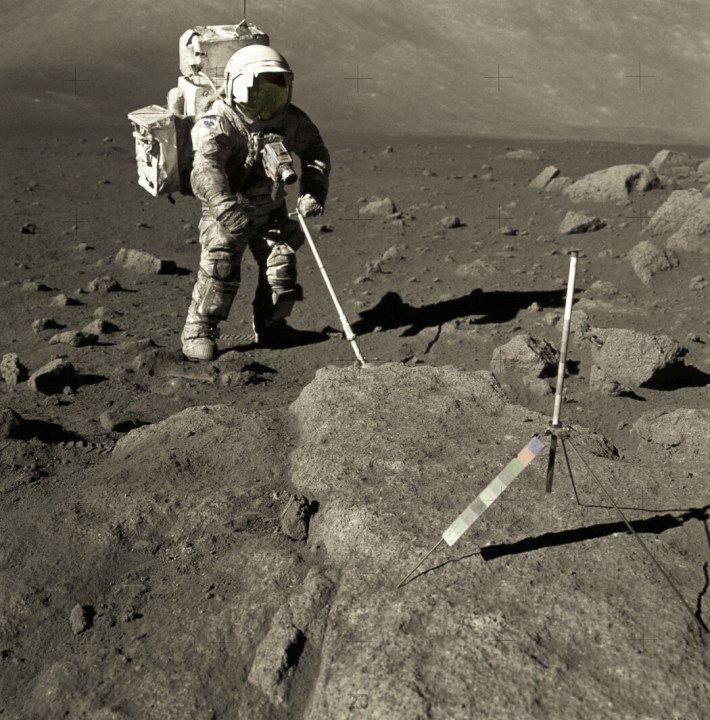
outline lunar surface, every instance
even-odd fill
[[[168,18],[166,38],[149,45],[160,9],[135,11],[135,33],[116,29],[117,6],[99,2],[94,15],[67,1],[49,18],[36,2],[10,9],[3,75],[10,99],[0,142],[4,270],[0,279],[0,718],[108,720],[243,719],[287,720],[537,718],[704,718],[709,704],[710,468],[710,153],[696,109],[704,99],[665,101],[652,89],[623,106],[621,87],[603,102],[616,109],[605,126],[591,92],[561,81],[556,102],[529,88],[481,90],[481,104],[463,102],[445,68],[466,57],[465,32],[475,30],[491,51],[517,39],[521,53],[537,58],[541,43],[509,2],[502,18],[453,16],[443,2],[405,14],[398,2],[386,7],[379,26],[355,2],[323,7],[288,34],[302,4],[254,8],[252,19],[295,56],[297,101],[321,127],[334,164],[326,214],[307,223],[367,365],[359,365],[307,244],[297,254],[304,296],[289,321],[299,332],[288,348],[264,349],[251,342],[251,307],[258,268],[248,253],[242,264],[243,281],[213,362],[187,362],[179,338],[197,270],[199,205],[193,197],[153,198],[138,185],[128,111],[162,98],[176,80],[176,37],[191,25],[236,21],[215,2]],[[334,77],[319,88],[315,76],[334,44],[318,32],[345,24],[352,30],[348,56],[365,76],[378,59],[376,88],[336,92]],[[442,534],[535,436],[544,447],[454,545],[442,541]],[[578,251],[565,382],[552,492],[544,492],[571,251]],[[670,21],[654,9],[633,32],[619,9],[604,17],[605,36],[633,47],[696,16],[689,2]],[[114,51],[116,85],[58,87],[58,75],[100,60],[99,40]],[[593,71],[580,57],[616,52],[630,74],[638,68],[638,54],[598,46],[584,34],[572,69]],[[49,31],[56,26],[101,28],[74,61],[69,37]],[[33,30],[46,46],[28,51],[26,83],[18,79],[19,33]],[[404,101],[420,69],[423,85],[441,77],[424,107]],[[564,6],[555,30],[564,35],[584,19]],[[683,52],[663,43],[667,68],[683,69]],[[537,67],[541,74],[566,56],[557,50]],[[157,68],[141,85],[140,60]],[[690,22],[686,43],[702,47]],[[497,69],[494,58],[471,90]],[[394,69],[411,60],[400,82]],[[302,43],[315,37],[311,56]]]

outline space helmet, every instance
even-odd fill
[[[270,46],[257,44],[243,47],[232,55],[225,68],[225,94],[228,104],[240,113],[247,123],[266,122],[275,118],[284,112],[291,100],[293,74],[285,58]]]

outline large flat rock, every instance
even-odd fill
[[[577,180],[563,190],[563,194],[575,202],[607,202],[611,201],[620,202],[626,201],[632,192],[644,192],[658,186],[659,180],[654,171],[643,164],[625,164],[610,167],[588,174]]]
[[[674,696],[678,713],[696,717],[710,697],[701,668],[687,661],[696,654],[683,612],[659,586],[651,568],[629,560],[631,543],[586,476],[579,490],[591,507],[575,506],[568,480],[560,470],[555,493],[544,494],[545,453],[524,472],[451,550],[443,543],[400,590],[394,586],[436,542],[461,510],[546,423],[544,416],[509,403],[490,372],[466,373],[450,367],[410,367],[388,364],[375,368],[325,368],[291,406],[300,424],[299,446],[292,456],[292,481],[300,491],[315,497],[321,506],[312,521],[309,543],[340,569],[340,581],[330,607],[317,677],[304,717],[313,720],[359,717],[377,720],[469,720],[473,717],[587,718],[592,707],[597,718],[652,717],[663,697]],[[579,456],[601,474],[621,505],[629,504],[641,488],[641,477],[612,459],[603,439],[582,429],[575,436],[572,463],[582,473]],[[692,564],[675,563],[686,593],[703,585],[699,550]],[[656,635],[667,636],[661,659],[640,653],[646,621]],[[644,468],[645,491],[663,495],[666,478]],[[633,591],[625,578],[633,571]]]

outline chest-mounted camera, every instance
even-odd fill
[[[277,185],[288,185],[293,184],[298,177],[293,169],[293,160],[291,156],[283,142],[283,138],[276,135],[266,135],[263,140],[261,155],[262,162],[266,175]]]

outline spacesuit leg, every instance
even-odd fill
[[[188,341],[203,339],[214,341],[217,335],[217,324],[227,318],[233,301],[240,284],[240,266],[243,253],[248,243],[249,235],[245,233],[229,234],[220,223],[204,216],[200,222],[201,256],[197,279],[192,292],[192,300],[188,310],[185,326],[182,333],[183,349]]]
[[[250,248],[259,267],[259,278],[253,306],[254,310],[254,329],[257,336],[276,322],[285,320],[291,314],[294,303],[303,299],[303,291],[297,280],[296,250],[303,244],[304,238],[298,222],[280,219],[266,231],[261,233],[250,242]]]

